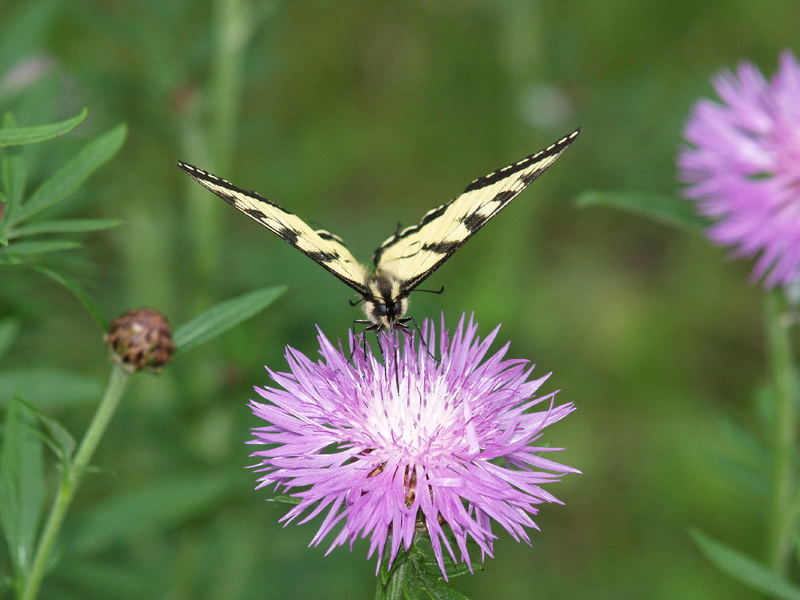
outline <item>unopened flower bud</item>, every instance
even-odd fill
[[[148,308],[130,310],[113,320],[104,339],[111,350],[113,359],[131,373],[145,369],[159,370],[170,362],[175,350],[171,328],[166,318],[156,310]]]

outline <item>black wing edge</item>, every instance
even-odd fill
[[[528,167],[531,163],[545,159],[550,156],[559,154],[572,144],[581,132],[581,127],[577,127],[575,130],[558,140],[548,147],[524,158],[517,162],[496,170],[489,174],[478,178],[474,180],[465,188],[464,193],[480,189],[494,183]]]
[[[287,214],[295,216],[292,212],[268,200],[257,192],[238,187],[228,181],[183,161],[178,160],[176,165],[191,177],[198,181],[207,180],[219,185],[230,191],[250,196],[273,207]],[[292,238],[273,232],[279,238],[310,258],[352,289],[363,296],[369,295],[369,291],[367,287],[352,280],[347,279],[331,269],[326,263],[323,256],[300,249]],[[262,216],[259,210],[256,214],[252,214],[248,211],[242,211],[231,198],[216,194],[230,205],[253,218],[263,225],[258,216]],[[340,237],[326,230],[317,230],[317,234],[324,239],[331,239],[345,245]]]
[[[461,194],[483,188],[526,168],[533,162],[555,155],[559,154],[569,147],[582,131],[580,126],[573,131],[546,148],[528,156],[515,163],[496,170],[486,175],[473,180]],[[441,215],[453,201],[451,201],[429,210],[423,217],[419,223],[401,230],[399,224],[394,236],[389,238],[373,252],[373,263],[377,266],[380,261],[384,248],[392,245],[399,240],[414,233],[428,223]],[[452,248],[447,254],[448,259],[464,242]],[[539,176],[539,172],[527,182],[526,186]]]
[[[177,166],[195,180],[206,180],[214,182],[231,191],[251,196],[274,207],[275,207],[287,214],[293,215],[294,213],[274,203],[253,190],[249,190],[236,186],[228,181],[193,165],[179,160]],[[234,205],[234,201],[228,198],[222,197],[229,204]]]

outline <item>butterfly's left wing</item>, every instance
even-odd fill
[[[476,179],[455,199],[428,212],[418,224],[399,231],[385,241],[375,252],[373,258],[377,269],[391,274],[400,281],[401,294],[407,294],[431,274],[475,233],[550,166],[575,139],[581,130],[577,129],[548,147],[513,164]]]
[[[325,230],[315,230],[299,217],[256,193],[239,188],[227,181],[187,163],[179,162],[178,166],[195,180],[233,206],[255,220],[326,269],[363,296],[370,294],[366,284],[367,274],[365,268],[355,259],[339,237]]]

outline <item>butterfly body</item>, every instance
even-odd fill
[[[555,161],[580,133],[579,128],[546,148],[519,161],[475,180],[456,198],[427,212],[419,223],[397,231],[380,245],[373,255],[374,270],[370,272],[355,259],[339,237],[325,230],[314,230],[300,218],[256,193],[239,188],[225,180],[184,162],[177,165],[199,183],[239,210],[258,222],[316,262],[360,294],[370,329],[379,330],[405,326],[409,295],[462,245]]]

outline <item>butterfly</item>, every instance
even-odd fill
[[[370,325],[365,329],[378,331],[404,327],[411,317],[406,317],[409,295],[459,248],[552,164],[572,143],[580,133],[579,128],[541,151],[472,181],[461,194],[449,202],[428,211],[418,224],[398,230],[382,243],[373,254],[374,269],[370,272],[356,260],[339,237],[325,230],[315,230],[297,216],[254,192],[237,187],[225,180],[184,162],[178,162],[178,166],[196,181],[306,255],[356,291],[362,297],[356,304],[363,302],[367,319],[357,321]]]

